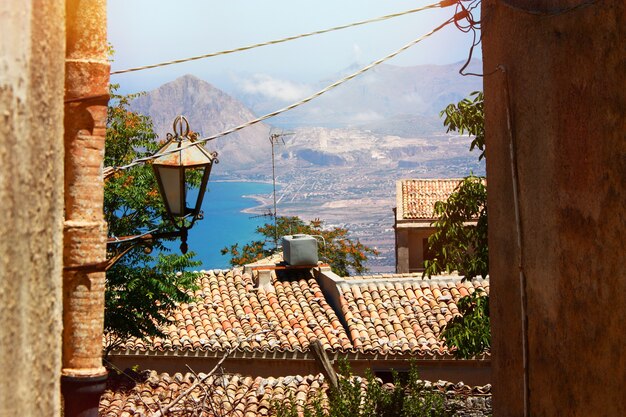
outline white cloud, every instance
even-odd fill
[[[310,95],[313,91],[311,87],[305,84],[284,80],[277,79],[265,74],[254,74],[251,79],[240,80],[240,87],[245,93],[254,94],[259,94],[269,98],[287,102],[296,101]]]
[[[361,48],[358,44],[354,43],[353,46],[353,53],[354,61],[356,62],[360,62],[362,58],[363,53]]]
[[[384,119],[384,116],[374,111],[365,111],[367,112],[362,112],[351,115],[350,120],[351,123],[361,123],[379,121]]]

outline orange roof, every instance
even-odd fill
[[[316,375],[275,377],[266,378],[225,374],[221,375],[211,375],[189,392],[171,411],[168,415],[187,416],[200,412],[210,415],[230,415],[246,417],[276,415],[275,404],[294,399],[301,404],[309,403],[321,396],[326,402],[328,386],[321,374]],[[165,374],[157,374],[154,370],[137,373],[129,370],[125,372],[132,380],[123,374],[119,375],[110,374],[107,388],[100,400],[99,415],[105,417],[150,415],[168,406],[199,379],[205,378],[205,374],[177,373],[173,375]],[[460,399],[462,409],[474,415],[488,415],[491,411],[491,385],[471,387],[462,383],[455,384],[444,381],[430,382],[424,380],[424,388],[444,394],[446,402],[450,401],[458,406]],[[355,377],[363,384],[365,380]],[[394,387],[390,383],[385,387]]]
[[[321,375],[275,377],[265,378],[226,374],[209,376],[203,383],[196,386],[168,415],[183,416],[190,416],[201,410],[207,415],[229,415],[247,417],[274,415],[273,408],[276,402],[283,402],[291,396],[299,401],[308,402],[327,388]],[[175,399],[188,389],[199,379],[205,378],[206,374],[159,374],[152,371],[132,374],[135,381],[130,380],[122,375],[117,377],[110,377],[107,389],[101,397],[99,407],[99,415],[105,417],[142,415],[151,415],[160,409],[167,406]]]
[[[438,201],[445,201],[460,183],[462,179],[406,179],[397,181],[397,217],[399,220],[404,219],[434,219],[434,204]]]
[[[330,305],[311,270],[289,271],[286,277],[279,271],[280,278],[272,270],[272,285],[268,288],[256,287],[250,274],[235,269],[226,271],[217,270],[204,273],[199,280],[200,289],[195,292],[196,302],[180,304],[170,317],[171,323],[163,329],[165,338],[131,339],[112,352],[149,354],[158,351],[171,351],[178,355],[214,354],[232,349],[239,352],[308,352],[311,343],[318,339],[326,351],[347,354],[407,355],[434,358],[448,357],[452,355],[439,338],[443,326],[458,312],[457,299],[479,289],[489,292],[489,281],[478,279],[462,283],[462,276],[450,275],[422,279],[420,274],[392,274],[352,277],[336,281],[340,296],[337,313]]]
[[[342,278],[347,281],[362,280],[382,280],[403,278],[410,279],[422,279],[424,275],[420,272],[415,272],[411,273],[379,273],[370,275],[352,276],[346,276]]]
[[[479,289],[489,292],[489,280],[476,279],[470,282],[462,282],[460,276],[442,276],[437,278],[420,280],[397,279],[392,281],[379,280],[347,281],[341,284],[341,307],[348,326],[348,330],[356,350],[367,352],[431,355],[447,355],[449,351],[439,337],[443,327],[453,316],[459,312],[456,304],[460,298]]]
[[[248,351],[270,350],[287,351],[306,351],[313,340],[319,340],[325,349],[334,350],[349,349],[351,345],[349,338],[335,313],[326,301],[319,286],[309,270],[300,271],[298,276],[284,281],[274,278],[273,289],[256,288],[250,275],[238,269],[224,271],[210,271],[202,276],[199,283],[200,288],[194,294],[198,301],[180,304],[171,317],[171,324],[164,329],[165,338],[153,338],[148,340],[130,339],[121,350],[175,350],[179,352],[201,350],[221,351],[235,348]]]

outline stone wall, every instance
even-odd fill
[[[56,416],[60,415],[61,317],[63,194],[63,106],[65,40],[64,3],[39,0],[3,0],[0,4],[0,198],[2,204],[2,220],[0,224],[0,367],[0,415],[41,416]]]

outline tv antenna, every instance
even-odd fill
[[[281,130],[280,133],[278,133],[270,131],[269,139],[271,144],[272,150],[272,166],[273,188],[273,208],[274,230],[274,241],[275,251],[277,251],[278,245],[277,215],[276,183],[275,164],[275,155],[274,146],[279,144],[286,145],[283,138],[286,136],[290,136],[296,134],[293,132],[285,132]]]
[[[255,215],[248,217],[251,219],[259,218],[264,217],[272,217],[274,216],[272,211],[273,210],[269,209],[264,213]]]

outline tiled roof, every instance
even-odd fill
[[[303,404],[320,395],[325,398],[328,387],[322,375],[292,376],[274,378],[248,377],[227,374],[209,376],[171,409],[168,416],[188,416],[202,409],[206,415],[233,415],[245,417],[274,415],[274,404],[292,398]],[[140,374],[126,371],[136,381],[132,381],[124,375],[110,376],[107,389],[100,399],[99,415],[106,417],[151,415],[170,404],[199,379],[205,378],[205,374],[178,373],[171,375],[145,371]],[[482,411],[491,411],[491,385],[473,387],[459,383],[455,384],[443,381],[431,382],[425,381],[424,386],[445,394],[447,401],[451,400],[467,410],[479,409],[471,415],[483,415]],[[390,383],[385,386],[393,387]],[[206,396],[207,392],[213,395]]]
[[[398,181],[397,194],[397,207],[399,219],[434,219],[434,204],[438,201],[445,201],[460,183],[463,179],[405,179]]]
[[[291,396],[302,402],[308,401],[325,388],[322,375],[292,376],[274,378],[248,377],[227,374],[210,376],[189,393],[185,398],[174,406],[167,415],[174,416],[189,416],[202,409],[206,415],[229,415],[247,417],[270,415],[275,402],[283,401]],[[127,380],[121,384],[113,382],[101,397],[99,411],[100,416],[104,417],[144,415],[151,415],[169,404],[198,380],[204,378],[205,374],[184,374],[177,373],[171,376],[167,374],[158,374],[153,371],[139,379],[137,384],[129,384]],[[204,401],[206,391],[212,394]]]
[[[307,352],[311,343],[318,339],[326,351],[359,354],[411,355],[435,359],[450,356],[450,352],[439,338],[443,326],[458,312],[457,300],[479,288],[489,293],[489,281],[479,279],[463,283],[458,275],[443,276],[431,279],[422,279],[421,274],[389,274],[348,277],[336,281],[340,295],[336,306],[337,312],[330,306],[311,270],[288,271],[287,277],[279,270],[280,279],[276,275],[276,270],[271,272],[272,285],[268,288],[256,287],[250,274],[235,269],[210,271],[203,274],[199,282],[200,289],[195,292],[196,302],[180,304],[170,318],[172,323],[163,329],[165,338],[132,339],[112,353],[143,354],[160,351],[171,351],[178,355],[203,353],[212,355],[232,349],[243,352]]]
[[[262,258],[252,263],[246,264],[246,268],[253,268],[259,266],[273,266],[280,263],[280,262],[284,261],[283,254],[282,250],[272,254],[264,258]]]
[[[348,280],[340,284],[341,296],[341,306],[355,350],[366,352],[395,353],[407,353],[423,355],[445,355],[449,353],[439,336],[443,327],[458,311],[457,303],[460,298],[479,288],[489,293],[489,280],[476,279],[471,282],[461,282],[461,277],[451,276],[420,280],[394,280],[390,282],[383,280],[374,280],[370,282],[351,284]]]
[[[172,323],[163,330],[166,337],[147,340],[130,339],[121,350],[175,350],[179,352],[203,350],[220,351],[235,348],[248,351],[306,351],[313,340],[319,340],[324,348],[330,350],[343,350],[351,348],[351,343],[340,321],[326,300],[310,270],[305,270],[287,280],[277,279],[274,273],[272,289],[256,288],[250,275],[238,269],[224,271],[217,270],[204,273],[199,282],[200,288],[194,294],[198,301],[187,304],[181,304],[171,317]]]
[[[347,276],[342,278],[347,281],[364,280],[377,280],[400,279],[404,278],[409,279],[422,279],[423,275],[420,271],[419,273],[385,273],[368,275],[352,276]]]

